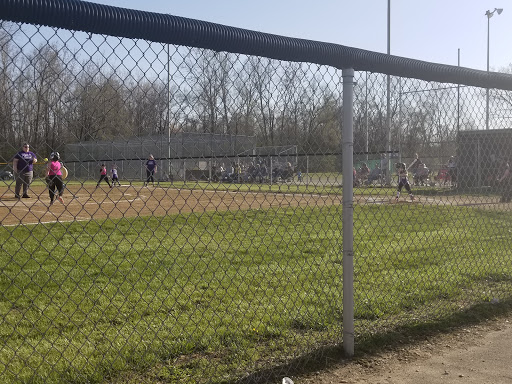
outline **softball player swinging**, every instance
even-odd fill
[[[395,166],[397,170],[398,176],[398,185],[396,199],[395,197],[396,202],[398,202],[400,194],[401,191],[404,186],[406,190],[407,190],[411,199],[411,201],[414,201],[414,199],[408,178],[408,174],[407,167],[405,163],[396,163]]]

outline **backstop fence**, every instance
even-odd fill
[[[512,84],[511,75],[417,61],[333,44],[281,37],[172,16],[117,8],[74,0],[0,0],[0,160],[3,170],[0,185],[0,374],[3,383],[144,383],[177,382],[183,383],[276,382],[280,376],[305,374],[327,356],[352,355],[359,342],[413,325],[445,320],[480,305],[496,305],[511,298],[510,203],[512,183],[509,168],[512,140],[509,119]],[[67,168],[67,177],[59,176],[59,167]]]

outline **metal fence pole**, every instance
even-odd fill
[[[274,157],[270,156],[270,166],[269,175],[270,185],[274,184],[273,183],[273,177],[272,173],[273,165],[273,158]]]
[[[342,176],[343,188],[343,209],[342,213],[343,239],[343,345],[344,351],[347,356],[354,356],[354,305],[353,282],[353,273],[354,269],[353,262],[353,144],[353,104],[354,70],[350,68],[342,70],[343,84],[342,149],[343,172]]]

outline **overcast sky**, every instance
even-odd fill
[[[333,43],[380,52],[387,53],[387,0],[260,0],[256,1],[236,0],[96,0],[92,2],[121,7],[168,14],[207,21],[251,30],[287,36]],[[500,71],[512,64],[512,4],[501,0],[391,0],[391,54],[421,60],[453,65],[457,65],[459,48],[461,66],[484,70],[487,66],[487,43],[488,21],[485,11],[503,7],[501,15],[496,14],[489,20],[490,30],[490,70]]]

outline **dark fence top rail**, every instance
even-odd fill
[[[352,68],[358,71],[365,71],[446,83],[462,84],[479,87],[512,90],[512,75],[478,70],[411,59],[329,43],[287,37],[231,27],[203,21],[168,15],[108,6],[77,0],[0,0],[0,19],[6,21],[28,23],[72,30],[130,38],[138,38],[156,42],[188,46],[213,50],[260,56],[281,60],[312,63],[331,66],[339,69]]]

